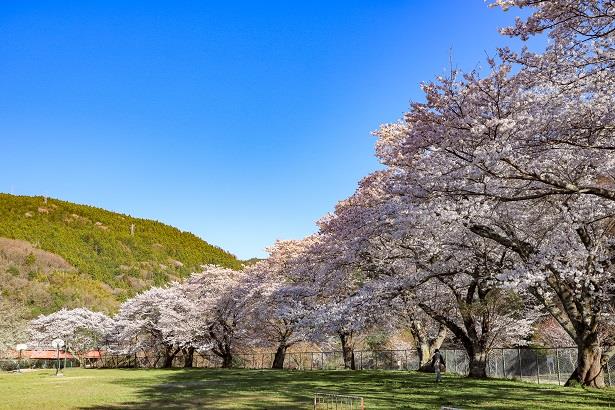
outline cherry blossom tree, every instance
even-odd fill
[[[156,366],[160,358],[163,358],[163,367],[171,367],[175,358],[180,351],[190,345],[189,342],[197,338],[197,334],[186,335],[186,327],[192,326],[194,322],[188,317],[182,315],[186,301],[177,284],[166,288],[155,287],[139,294],[123,303],[115,318],[116,324],[112,339],[115,345],[115,350],[130,354],[142,352],[147,359],[153,354],[156,358],[151,365]],[[186,309],[191,313],[193,309]]]
[[[30,322],[29,329],[32,345],[36,346],[49,347],[53,339],[62,339],[65,344],[65,349],[69,351],[82,362],[84,354],[94,349],[98,349],[103,345],[108,334],[112,331],[114,324],[113,320],[101,312],[94,312],[84,308],[77,308],[70,310],[64,309],[48,315],[42,315]]]
[[[426,103],[414,103],[402,122],[383,126],[378,132],[377,154],[385,164],[406,174],[406,185],[425,191],[432,197],[447,197],[465,207],[459,214],[470,232],[514,253],[506,279],[520,285],[555,317],[577,343],[579,364],[569,381],[599,387],[603,385],[601,366],[611,353],[602,351],[601,345],[608,339],[605,324],[612,320],[612,246],[608,238],[614,196],[613,141],[615,95],[612,69],[604,69],[612,59],[612,7],[605,2],[513,1],[497,3],[501,5],[536,5],[538,12],[506,33],[514,35],[542,31],[552,22],[554,43],[540,56],[525,51],[519,56],[503,53],[504,64],[489,61],[492,73],[481,79],[475,72],[461,77],[455,71],[450,76],[425,85]],[[584,43],[582,36],[600,37]],[[513,75],[514,62],[522,65]],[[555,7],[564,3],[570,6],[559,10]],[[561,263],[557,266],[549,261],[549,257]],[[596,30],[588,28],[596,23]]]
[[[536,213],[529,214],[524,206],[509,206],[502,212],[475,219],[473,230],[517,254],[522,263],[505,275],[506,280],[518,287],[526,288],[557,321],[574,341],[578,348],[578,367],[568,380],[568,384],[580,383],[597,387],[605,386],[603,367],[614,351],[603,348],[613,343],[612,323],[615,316],[614,294],[615,254],[613,233],[615,226],[615,207],[606,205],[601,199],[591,196],[572,196],[563,203],[556,199],[534,201],[532,208]],[[511,214],[519,216],[510,219]],[[496,226],[492,219],[498,220]]]
[[[550,41],[544,54],[535,54],[524,48],[521,53],[513,53],[508,49],[503,49],[501,53],[512,61],[518,62],[536,73],[556,74],[562,68],[575,70],[584,75],[577,75],[577,79],[587,75],[612,69],[615,61],[612,45],[615,28],[615,12],[611,0],[498,0],[490,5],[507,10],[512,7],[529,8],[533,11],[526,19],[517,18],[514,25],[501,29],[502,34],[527,40],[532,35],[547,33]]]
[[[286,294],[290,295],[293,299],[301,301],[300,311],[302,317],[299,324],[306,337],[314,342],[323,342],[328,335],[334,335],[340,339],[345,368],[355,369],[354,348],[357,334],[371,325],[375,319],[384,317],[378,310],[371,308],[362,300],[358,299],[362,273],[349,265],[345,266],[338,263],[337,255],[341,252],[343,244],[321,234],[315,234],[293,243],[298,250],[286,269],[289,283],[281,290]]]
[[[415,267],[411,261],[412,257],[394,238],[395,227],[390,216],[399,204],[399,198],[395,196],[389,183],[391,175],[388,171],[378,171],[361,180],[358,190],[351,197],[338,203],[334,212],[319,221],[321,232],[329,234],[337,245],[337,249],[331,253],[331,264],[346,269],[350,268],[361,273],[363,283],[359,292],[362,298],[372,301],[375,314],[387,317],[388,323],[397,326],[407,326],[413,336],[419,359],[419,369],[426,369],[434,349],[440,347],[447,333],[445,327],[436,323],[419,309],[415,300],[407,295],[404,283],[397,281],[400,277],[399,272],[413,272]],[[377,280],[383,276],[385,280]],[[371,306],[365,305],[364,310]]]
[[[159,323],[164,342],[169,345],[175,346],[175,354],[177,354],[177,348],[181,350],[184,361],[184,367],[189,368],[193,366],[194,356],[195,351],[207,349],[209,346],[204,329],[204,323],[198,309],[199,303],[187,291],[186,287],[178,283],[174,283],[165,293],[165,301],[160,305],[161,309]]]
[[[275,369],[283,369],[287,349],[301,341],[308,339],[301,324],[310,310],[309,303],[301,293],[297,292],[290,282],[288,273],[293,269],[292,264],[298,259],[309,243],[309,239],[301,241],[278,241],[269,250],[269,257],[264,260],[245,269],[252,282],[257,284],[258,289],[250,315],[250,321],[251,338],[254,343],[266,346],[274,345],[276,350],[272,366]]]
[[[222,359],[222,367],[227,368],[232,366],[235,344],[246,335],[246,321],[252,306],[256,299],[255,292],[259,290],[243,271],[238,271],[213,265],[206,265],[201,273],[193,274],[183,285],[195,307],[193,313],[200,317],[198,326],[203,330],[204,339],[209,345],[212,352]]]
[[[574,345],[574,341],[570,336],[554,318],[550,315],[545,315],[544,317],[540,318],[535,322],[532,340],[533,342],[543,346],[552,348],[565,347]]]
[[[472,233],[464,224],[457,211],[458,203],[438,197],[430,198],[430,192],[406,183],[410,180],[401,170],[394,172],[379,172],[365,179],[355,194],[338,205],[334,214],[321,221],[321,230],[334,236],[337,246],[338,264],[345,263],[358,269],[366,276],[367,282],[363,287],[373,297],[382,301],[403,297],[411,299],[404,303],[420,307],[421,311],[450,331],[465,348],[470,359],[470,377],[486,377],[486,357],[492,346],[520,341],[530,330],[529,321],[523,318],[524,306],[519,296],[504,288],[497,276],[514,264],[508,252]],[[420,335],[421,326],[415,321],[414,326],[424,367],[431,350]],[[441,344],[442,338],[436,336],[433,341]],[[352,251],[339,251],[343,247]]]

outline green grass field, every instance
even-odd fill
[[[615,388],[602,391],[567,388],[501,380],[473,380],[447,375],[443,383],[436,385],[432,380],[432,375],[413,372],[389,371],[317,371],[311,372],[256,370],[212,370],[208,369],[174,370],[66,369],[64,377],[56,377],[48,370],[20,374],[0,373],[0,408],[13,409],[52,409],[81,408],[85,409],[132,408],[283,409],[310,409],[313,391],[338,392],[342,394],[359,395],[365,398],[367,409],[437,409],[444,405],[465,409],[615,409]]]

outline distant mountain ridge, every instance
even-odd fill
[[[25,304],[33,314],[56,310],[62,307],[85,306],[96,310],[113,312],[122,300],[141,290],[180,279],[200,269],[202,264],[216,264],[235,269],[241,268],[242,264],[234,255],[201,239],[195,235],[156,221],[138,218],[93,207],[40,196],[18,196],[0,193],[0,290],[3,297]]]

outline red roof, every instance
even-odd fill
[[[21,356],[22,358],[37,359],[55,359],[58,357],[58,353],[54,350],[23,350]],[[95,350],[85,353],[82,357],[93,359],[99,359],[101,356],[101,352]],[[59,351],[59,359],[73,359],[74,357],[71,353],[67,352]],[[11,352],[11,357],[18,358],[18,353],[14,351],[15,352]]]

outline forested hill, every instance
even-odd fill
[[[201,265],[210,263],[232,268],[241,268],[241,262],[233,255],[220,248],[211,245],[194,235],[156,221],[136,218],[89,206],[41,197],[18,196],[0,193],[0,287],[3,297],[24,303],[33,314],[51,311],[64,307],[86,306],[96,310],[111,312],[128,296],[154,285],[160,285],[179,279],[199,270]]]

